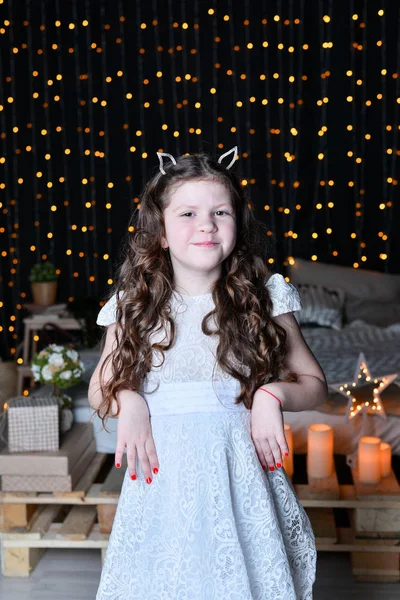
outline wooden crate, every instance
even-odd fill
[[[398,548],[400,543],[400,510],[395,508],[379,508],[379,502],[389,500],[400,501],[400,487],[392,470],[389,476],[382,479],[378,485],[367,485],[359,482],[357,469],[353,468],[352,473],[356,496],[360,501],[360,508],[356,508],[353,514],[354,525],[358,545],[381,546],[381,551],[364,554],[356,551],[351,554],[353,576],[358,581],[372,581],[395,582],[400,581],[400,564],[399,555],[387,553],[387,547]],[[377,502],[377,506],[373,508],[364,508],[363,503],[368,500]]]
[[[400,581],[400,487],[393,471],[377,485],[367,485],[359,482],[357,469],[352,468],[353,485],[338,485],[338,501],[334,499],[334,493],[326,501],[328,482],[320,481],[319,488],[315,489],[314,483],[295,486],[296,492],[310,518],[319,550],[332,551],[349,551],[353,576],[356,581],[396,582]],[[345,508],[348,515],[349,526],[345,528],[336,526],[334,508]]]
[[[114,468],[112,455],[97,454],[95,460],[72,492],[53,494],[24,494],[0,493],[0,504],[3,508],[2,558],[2,572],[4,576],[28,576],[46,548],[99,548],[104,559],[126,468],[126,456],[120,469]],[[376,527],[382,530],[382,518],[370,519],[366,515],[386,513],[392,515],[396,524],[400,511],[400,495],[380,493],[375,489],[365,490],[373,493],[362,493],[355,474],[355,484],[339,485],[336,472],[330,478],[317,480],[310,478],[307,485],[295,484],[294,488],[312,523],[318,551],[350,552],[354,579],[361,581],[400,581],[400,540],[398,536],[382,537],[390,525],[381,531],[375,531]],[[338,525],[335,513],[337,509],[344,509],[348,517],[348,526]],[[388,481],[395,491],[397,482],[393,472],[390,479],[382,484],[381,489],[385,491]],[[103,469],[103,476],[96,478],[107,456],[108,469]],[[362,525],[363,519],[367,519],[369,532]]]
[[[108,454],[97,453],[71,492],[38,493],[30,492],[0,492],[0,499],[1,515],[0,519],[1,531],[2,561],[1,568],[4,576],[28,576],[41,557],[46,548],[55,547],[68,547],[68,543],[84,541],[91,530],[97,515],[96,503],[90,502],[90,492],[98,492],[101,485],[96,488],[94,482]],[[54,526],[56,526],[56,536],[54,536]],[[59,523],[60,518],[64,518],[63,522]],[[68,514],[64,517],[66,510]]]

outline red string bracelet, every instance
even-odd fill
[[[278,401],[281,406],[282,406],[282,403],[280,399],[271,392],[261,387],[262,388],[258,388],[264,391],[272,396]]]

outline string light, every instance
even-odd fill
[[[330,384],[330,388],[338,392],[348,400],[346,415],[346,419],[351,420],[361,414],[365,415],[369,414],[378,416],[383,419],[387,419],[380,395],[396,378],[398,373],[373,377],[370,372],[364,354],[360,353],[354,375],[352,381]]]
[[[28,271],[33,262],[51,259],[60,271],[63,298],[72,300],[81,294],[99,296],[115,281],[114,264],[122,235],[134,229],[127,223],[132,207],[139,209],[139,192],[156,165],[150,158],[159,150],[177,155],[205,150],[215,154],[238,144],[240,156],[237,167],[243,185],[251,194],[249,208],[258,211],[266,226],[266,235],[277,240],[277,255],[268,256],[268,263],[293,264],[294,256],[361,267],[388,269],[400,249],[392,231],[396,231],[394,205],[398,183],[400,84],[399,27],[392,30],[386,24],[399,20],[398,7],[375,8],[365,3],[360,11],[354,0],[344,7],[325,0],[317,0],[311,16],[305,2],[271,3],[266,0],[254,5],[246,0],[240,11],[234,0],[186,3],[168,0],[161,11],[158,0],[151,0],[145,8],[140,1],[117,0],[115,11],[108,11],[108,0],[99,0],[101,17],[98,24],[89,1],[71,0],[68,12],[60,0],[55,0],[51,18],[45,0],[27,1],[22,12],[9,4],[0,28],[7,50],[0,65],[0,159],[2,280],[5,297],[0,304],[1,345],[14,353],[21,335],[21,306],[30,299]],[[338,22],[350,24],[350,34],[334,38]],[[317,17],[318,28],[306,27]]]

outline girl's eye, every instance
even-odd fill
[[[226,214],[230,214],[226,211],[214,211],[217,212],[224,213]],[[180,216],[185,216],[190,214],[194,214],[191,212],[187,212],[189,213],[186,213]]]

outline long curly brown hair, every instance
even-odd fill
[[[174,322],[170,315],[169,301],[173,291],[173,268],[169,254],[161,247],[161,238],[165,237],[164,210],[169,206],[171,195],[178,185],[190,181],[203,180],[220,182],[229,191],[236,216],[237,231],[235,248],[221,265],[221,275],[212,288],[212,297],[215,308],[203,317],[202,330],[205,335],[212,335],[216,332],[208,327],[208,321],[215,315],[219,338],[216,359],[220,368],[239,381],[242,386],[236,404],[243,402],[248,409],[252,408],[253,396],[257,389],[265,383],[278,380],[298,382],[296,373],[284,369],[283,363],[287,350],[286,330],[271,319],[272,303],[266,283],[270,275],[267,265],[270,244],[265,226],[256,219],[244,187],[238,176],[209,156],[202,153],[198,155],[185,155],[164,166],[165,176],[158,170],[145,186],[140,197],[140,204],[131,219],[131,230],[122,246],[123,261],[117,269],[116,280],[110,295],[117,294],[116,319],[118,333],[115,349],[106,358],[100,370],[100,377],[103,400],[96,412],[104,424],[105,418],[118,416],[120,408],[116,393],[123,389],[131,389],[141,394],[147,373],[151,370],[153,349],[160,351],[164,362],[165,354],[174,343],[175,333]],[[170,336],[165,345],[150,342],[151,333],[160,330],[160,323],[170,327]],[[111,359],[113,375],[109,381],[103,382],[103,370]],[[118,410],[116,414],[111,414],[113,397],[117,402]],[[238,365],[248,367],[245,374]]]

